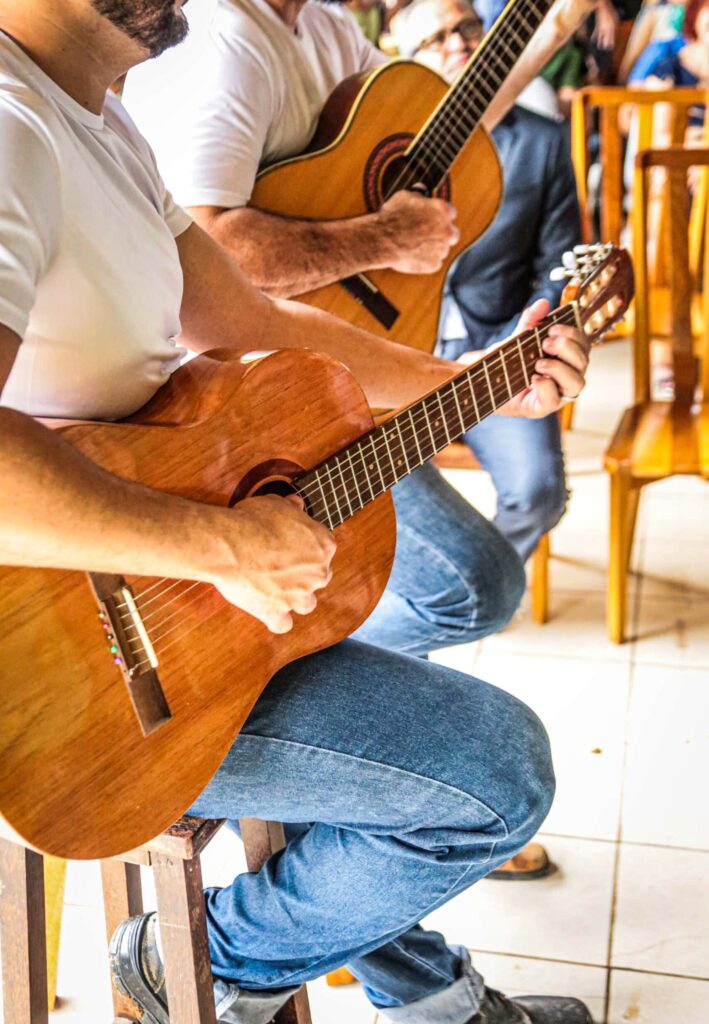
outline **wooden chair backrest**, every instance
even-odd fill
[[[654,168],[664,168],[667,175],[666,210],[669,239],[668,283],[669,287],[670,321],[669,337],[671,341],[676,401],[689,407],[692,403],[697,385],[697,361],[701,369],[701,383],[704,394],[709,392],[709,260],[701,259],[692,267],[692,249],[697,216],[691,232],[692,207],[701,211],[703,237],[707,232],[706,171],[702,171],[700,186],[691,201],[687,181],[688,169],[693,166],[709,169],[709,148],[687,148],[674,146],[663,149],[650,149],[639,152],[635,160],[633,191],[633,258],[636,280],[634,366],[635,403],[650,401],[650,345],[653,335],[651,316],[651,286],[649,272],[649,251],[651,239],[648,230],[648,215],[651,205],[650,181]],[[695,294],[700,302],[699,324],[700,334],[695,343],[692,330],[692,304]]]
[[[656,91],[615,86],[584,88],[577,93],[572,106],[572,152],[582,217],[583,240],[588,243],[599,240],[619,245],[624,224],[623,197],[624,193],[623,182],[624,140],[619,123],[619,109],[630,103],[635,109],[637,118],[638,151],[653,147],[653,123],[655,108],[660,104],[670,104],[673,112],[671,123],[671,142],[682,145],[691,108],[708,103],[709,90],[682,87]],[[588,176],[590,164],[589,144],[596,110],[598,113],[602,175],[600,210],[600,239],[595,239],[591,215],[588,206]]]

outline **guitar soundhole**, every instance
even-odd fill
[[[411,133],[401,133],[384,138],[370,155],[365,168],[363,182],[364,199],[369,213],[379,209],[385,200],[399,190],[419,190],[425,195],[433,194],[448,201],[451,197],[450,180],[446,177],[440,186],[435,189],[435,180],[427,181],[427,174],[433,174],[435,168],[431,166],[412,167],[408,157],[404,155],[407,148],[413,137]]]
[[[297,477],[304,473],[303,467],[289,460],[283,459],[273,459],[261,463],[253,467],[241,480],[234,489],[228,504],[231,508],[238,502],[247,498],[252,497],[273,494],[284,496],[295,493],[296,489],[294,482]]]
[[[295,493],[295,488],[291,481],[280,479],[273,479],[266,481],[253,492],[251,496],[275,495],[285,497],[291,494]]]

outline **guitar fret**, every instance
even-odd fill
[[[522,350],[520,338],[518,336],[517,341],[517,349],[521,365],[523,375],[527,388],[530,384],[530,380],[523,352]]]
[[[492,406],[493,411],[495,410],[496,406],[495,398],[490,379],[486,360],[482,360],[482,364]]]
[[[353,478],[354,485],[357,493],[357,497],[360,504],[360,508],[364,506],[365,502],[362,498],[353,461],[350,449],[348,448],[346,452]],[[348,500],[348,506],[349,504],[349,498]]]
[[[419,444],[418,435],[413,418],[413,409],[409,408],[407,411],[412,431],[418,454],[419,462],[420,466],[425,461]]]
[[[397,482],[400,478],[397,473],[395,463],[391,451],[386,425],[382,431],[383,436],[385,441],[385,445],[391,465],[392,474],[395,482]]]
[[[436,393],[436,397],[441,411],[442,423],[446,438],[448,444],[450,444],[452,439],[448,430],[446,419],[446,414],[442,403],[440,391]]]
[[[337,497],[337,491],[330,466],[330,460],[323,465],[327,472],[331,488],[335,498],[336,510],[339,514],[341,510],[339,499]],[[335,461],[335,465],[339,472],[346,501],[351,515],[353,512],[349,499],[348,491],[339,462]]]
[[[372,451],[372,458],[380,479],[381,489],[380,494],[385,492],[387,488],[382,472],[381,466],[379,460],[374,444],[370,442],[370,446]],[[364,462],[364,452],[360,441],[359,447],[360,455]],[[370,481],[370,490],[373,496],[375,495]]]
[[[466,377],[466,381],[468,385],[473,403],[475,416],[478,423],[481,419],[478,406],[477,399],[471,373],[469,372]]]
[[[513,398],[513,392],[511,387],[507,370],[505,355],[501,352],[500,357],[501,361],[508,392],[509,399]]]
[[[323,501],[323,511],[327,519],[330,530],[333,529],[332,520],[330,514],[329,504],[324,491],[322,479],[321,481],[319,470],[315,472],[315,480]]]
[[[393,420],[399,437],[399,442],[401,450],[406,466],[407,472],[410,473],[411,469],[408,459],[405,445],[401,431],[401,428],[398,417]]]
[[[423,409],[425,419],[431,441],[431,448],[433,454],[436,450],[436,443],[428,411],[426,398],[421,404]]]
[[[458,397],[457,390],[457,384],[453,380],[451,389],[455,403],[460,423],[460,432],[465,434],[466,427]]]

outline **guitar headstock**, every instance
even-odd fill
[[[576,246],[573,251],[565,253],[562,259],[563,266],[551,272],[551,279],[569,278],[562,297],[562,302],[576,302],[585,334],[594,341],[599,341],[626,313],[634,294],[634,277],[631,259],[627,251],[609,244],[595,244],[586,246]]]

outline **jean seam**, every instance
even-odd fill
[[[452,785],[421,774],[356,755],[296,741],[266,736],[256,733],[243,733],[245,737],[296,747],[311,751],[323,751],[400,774],[431,783],[475,803],[489,812],[504,830],[504,835],[499,839],[491,841],[489,854],[485,863],[489,863],[499,842],[509,837],[510,833],[505,820],[482,800]],[[482,864],[470,864],[447,889],[444,894],[437,897],[432,906],[442,905],[449,897],[449,893],[457,888],[462,880],[473,868],[480,867]],[[417,912],[415,917],[403,925],[396,935],[400,935],[419,922],[429,911],[429,907]],[[300,972],[295,970],[280,980],[279,985],[286,987],[290,979]],[[311,964],[310,970],[329,958],[327,953]],[[382,944],[393,940],[383,937]]]
[[[447,645],[454,642],[453,635],[454,631],[458,632],[463,635],[469,632],[474,625],[478,613],[473,613],[467,626],[458,626],[445,628],[434,634],[430,634],[425,637],[402,644],[397,644],[395,652],[407,654],[412,650],[418,650],[423,646],[427,653],[431,644],[441,643],[441,645]]]
[[[394,946],[406,957],[425,968],[439,977],[447,981],[446,975],[434,966],[412,952],[408,950],[406,950],[398,939],[395,939],[390,942]]]
[[[475,865],[469,865],[456,880],[453,884],[450,885],[443,896],[439,896],[435,903],[436,906],[441,905],[447,901],[452,890],[456,889],[460,883]],[[420,912],[412,919],[403,925],[397,935],[402,934],[420,922],[433,908],[429,907]],[[319,964],[328,959],[328,955],[326,954],[313,963],[309,969],[317,968]],[[283,979],[284,988],[290,978],[299,973],[298,971],[294,971]],[[490,860],[492,856],[497,843],[493,842],[491,854],[488,860]],[[382,944],[383,945],[392,940],[384,938]]]
[[[242,735],[247,738],[260,739],[270,743],[274,743],[292,746],[315,752],[322,751],[378,768],[383,768],[389,771],[408,776],[414,779],[419,779],[461,796],[483,808],[494,817],[504,830],[503,839],[508,838],[510,834],[505,820],[483,800],[455,786],[413,771],[373,760],[369,758],[325,747],[260,734],[243,732]]]

